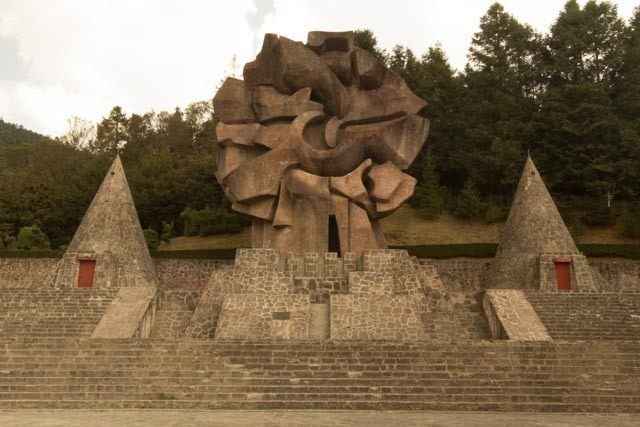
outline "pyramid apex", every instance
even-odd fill
[[[580,254],[541,176],[530,155],[528,155],[520,178],[507,221],[503,228],[497,252],[485,277],[486,286],[492,288],[512,288],[557,289],[555,262],[570,262],[572,271],[576,271],[570,288],[595,290],[593,274],[584,255]]]
[[[96,261],[96,286],[112,287],[150,285],[156,285],[155,268],[149,252],[120,157],[117,153],[114,159],[80,224],[61,262],[69,264],[60,270],[62,274],[56,278],[56,286],[74,286],[75,275],[80,261],[86,259]],[[107,270],[112,273],[106,274],[97,274]]]
[[[514,254],[565,253],[578,253],[577,248],[539,172],[530,155],[528,155],[524,165],[508,218],[503,230],[498,250],[499,254],[510,253]]]

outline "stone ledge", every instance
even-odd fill
[[[510,340],[519,341],[550,341],[551,339],[544,325],[541,321],[522,290],[512,289],[490,289],[486,291],[483,302],[483,307],[489,322],[493,339],[504,337]]]

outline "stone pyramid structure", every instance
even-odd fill
[[[54,284],[56,288],[77,287],[80,279],[80,265],[83,261],[93,263],[93,280],[90,287],[107,288],[138,287],[142,286],[155,287],[157,283],[155,267],[149,253],[120,157],[117,156],[108,171],[59,265]]]
[[[567,262],[571,264],[571,281],[573,289],[594,287],[592,274],[585,257],[580,253],[532,159],[527,157],[507,221],[503,228],[496,256],[493,261],[486,278],[488,288],[530,288],[551,290],[556,288],[554,266],[555,262]]]

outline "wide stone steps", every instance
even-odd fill
[[[345,341],[341,342],[288,341],[176,340],[156,339],[102,340],[79,338],[0,337],[0,409],[49,408],[266,409],[400,409],[455,410],[640,412],[640,341],[515,343],[511,342],[422,342],[418,343]]]
[[[114,291],[108,290],[82,289],[4,289],[0,290],[0,336],[29,336],[33,337],[78,336],[89,336],[101,318],[114,296]]]
[[[527,291],[527,297],[552,338],[563,340],[640,340],[640,293],[603,293],[549,292]]]

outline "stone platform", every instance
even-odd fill
[[[536,427],[634,427],[638,425],[638,416],[626,414],[544,414],[477,412],[375,411],[167,411],[145,410],[116,410],[98,411],[76,410],[22,410],[20,411],[0,411],[0,424],[7,427],[147,427],[153,426],[180,427],[187,425],[191,427],[345,427],[349,426],[392,427],[396,426],[411,427],[496,427],[505,426]]]

